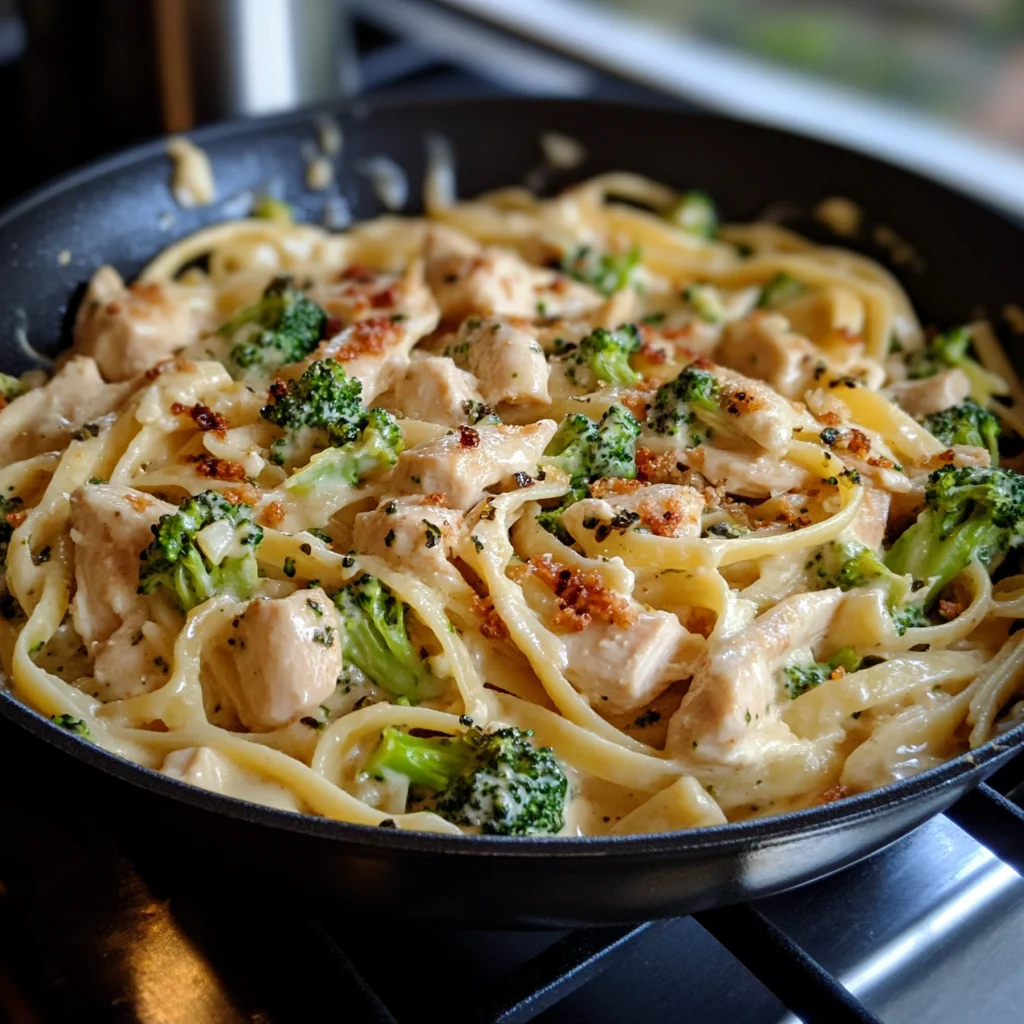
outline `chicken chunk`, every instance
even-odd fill
[[[466,510],[485,496],[485,489],[499,483],[520,472],[532,475],[545,448],[558,427],[552,420],[541,420],[536,423],[520,427],[501,425],[495,426],[465,427],[437,439],[403,451],[392,474],[391,489],[398,494],[440,493],[445,495],[447,506]]]
[[[813,485],[819,479],[797,463],[766,454],[757,450],[745,451],[728,450],[708,445],[703,445],[686,451],[680,457],[689,467],[698,471],[713,485],[722,485],[728,493],[742,497],[765,498],[795,490],[801,490]]]
[[[877,553],[881,549],[887,529],[892,496],[887,492],[871,487],[864,489],[862,504],[857,516],[850,528],[858,541]]]
[[[450,576],[455,571],[448,561],[462,518],[461,512],[425,502],[421,497],[386,499],[376,509],[356,515],[354,523],[353,546],[356,551],[382,558],[399,570],[410,572],[422,579],[438,575]]]
[[[801,427],[816,428],[813,419],[764,383],[723,368],[719,367],[713,370],[721,385],[721,405],[729,414],[731,428],[768,451],[778,455],[789,449],[795,430]]]
[[[592,487],[592,494],[596,491],[602,496],[588,498],[575,503],[563,513],[563,521],[569,532],[575,534],[582,529],[593,529],[598,535],[615,531],[643,530],[658,536],[673,537],[699,537],[701,532],[701,517],[704,507],[704,496],[693,487],[671,484],[653,484],[627,490],[623,493],[606,493],[598,486]]]
[[[422,280],[422,263],[415,261],[405,275],[401,287],[402,300],[395,298],[405,312],[399,314],[377,315],[356,320],[337,334],[323,341],[308,359],[287,368],[288,374],[297,376],[314,361],[330,358],[342,363],[347,373],[361,380],[363,402],[368,404],[396,382],[410,362],[410,352],[420,339],[435,329],[438,322],[438,307]]]
[[[234,670],[218,672],[209,686],[216,691],[221,705],[230,705],[243,726],[254,731],[266,731],[281,727],[308,715],[333,693],[342,667],[342,648],[333,604],[321,588],[309,588],[278,599],[259,597],[249,602],[244,612],[229,623],[220,642],[229,648]]]
[[[839,589],[793,595],[778,603],[742,630],[711,640],[704,651],[687,692],[670,723],[666,749],[698,760],[720,763],[743,759],[748,748],[743,742],[768,721],[778,721],[776,674],[794,654],[814,648],[823,639],[844,596]]]
[[[550,400],[548,393],[548,365],[542,348],[532,334],[505,321],[490,319],[468,318],[460,331],[457,346],[469,345],[465,357],[468,370],[477,378],[482,395],[487,402],[493,404],[504,402],[521,405],[547,404]]]
[[[565,677],[600,711],[611,715],[630,713],[644,707],[662,693],[674,679],[679,678],[679,668],[674,664],[677,651],[687,635],[676,616],[664,611],[640,611],[628,628],[595,620],[584,630],[561,635],[569,659]]]
[[[74,432],[84,424],[102,417],[117,408],[131,389],[131,385],[124,383],[106,384],[101,377],[96,363],[91,357],[72,357],[46,385],[32,390],[13,400],[0,411],[0,462],[6,465],[47,451],[61,449],[66,446]]]
[[[781,315],[757,315],[727,325],[713,357],[720,364],[767,383],[781,394],[791,399],[799,399],[814,380],[815,370],[821,359],[820,353],[814,344],[789,330],[788,322]]]
[[[175,512],[175,506],[132,488],[109,484],[82,486],[71,495],[70,535],[74,544],[76,592],[71,604],[71,613],[75,629],[87,644],[106,641],[127,621],[139,623],[145,618],[145,600],[138,593],[140,554],[153,539],[151,529],[162,515]]]
[[[890,395],[908,414],[916,418],[921,418],[963,403],[970,393],[971,387],[969,379],[963,369],[953,368],[924,379],[906,381],[892,384],[889,388]]]
[[[74,331],[73,351],[80,355],[93,357],[101,374],[108,381],[128,380],[180,349],[194,342],[199,337],[200,325],[183,296],[172,294],[178,286],[154,283],[132,285],[129,289],[114,267],[103,266],[95,272],[77,314]]]
[[[400,411],[408,418],[455,426],[475,420],[484,402],[473,376],[460,368],[450,359],[442,356],[422,356],[416,353],[403,375],[395,381],[390,391],[380,398],[379,403],[389,408]]]
[[[92,691],[101,701],[122,700],[155,690],[168,680],[169,666],[166,649],[156,625],[138,616],[125,622],[105,641],[98,644],[94,662]]]
[[[450,323],[460,321],[471,315],[534,317],[543,309],[542,315],[555,316],[572,315],[601,306],[603,299],[598,293],[553,270],[531,266],[516,254],[503,249],[482,247],[472,239],[450,228],[437,226],[428,233],[425,252],[427,282],[439,303],[443,320]]]
[[[437,306],[424,280],[422,261],[413,261],[405,272],[400,274],[376,270],[356,264],[345,269],[332,281],[315,282],[309,290],[309,297],[323,307],[328,314],[347,326],[359,320],[381,317],[404,317],[408,318],[431,317],[436,321]]]

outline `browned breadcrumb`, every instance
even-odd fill
[[[595,619],[624,628],[635,622],[636,613],[626,598],[609,590],[599,573],[571,568],[555,561],[549,554],[529,559],[529,569],[557,596],[559,610],[555,616],[555,625],[568,631],[577,632],[586,629]]]
[[[285,507],[281,501],[275,500],[267,505],[263,510],[260,519],[263,524],[271,528],[275,528],[285,519],[286,513]]]
[[[197,402],[191,408],[179,402],[174,402],[171,407],[171,412],[178,416],[188,413],[202,431],[215,431],[222,436],[228,425],[226,418],[222,414],[212,411],[208,406]]]
[[[849,792],[848,787],[841,783],[837,783],[821,794],[820,802],[824,804],[835,802],[846,797]]]
[[[873,456],[867,459],[868,465],[878,468],[887,469],[892,469],[895,467],[895,463],[886,457],[882,456]]]
[[[639,390],[632,390],[620,394],[618,403],[625,407],[630,414],[641,423],[645,420],[650,407],[652,395],[651,391]],[[651,390],[656,390],[657,384],[656,382]]]
[[[838,414],[830,411],[822,412],[818,417],[819,421],[827,426],[838,426],[842,422]]]
[[[363,355],[377,355],[400,339],[403,334],[403,328],[388,317],[375,317],[356,322],[349,330],[349,334],[344,343],[336,350],[328,353],[329,357],[341,362],[351,361]]]
[[[478,446],[480,442],[480,436],[478,431],[471,427],[463,424],[459,429],[459,442],[461,447],[470,448]]]
[[[196,455],[187,456],[186,461],[194,463],[197,474],[204,477],[225,481],[232,481],[241,482],[247,479],[246,469],[239,463],[219,458],[204,452]]]
[[[646,486],[642,481],[633,479],[615,478],[602,478],[589,485],[590,495],[594,498],[603,498],[609,495],[619,495],[632,493]]]
[[[234,504],[243,504],[254,505],[259,501],[262,496],[260,490],[251,484],[246,483],[241,485],[225,487],[221,492],[224,498]]]
[[[130,492],[125,495],[126,502],[137,512],[144,512],[151,507],[152,503],[151,499],[146,495],[139,493]]]
[[[657,483],[681,483],[688,467],[678,461],[676,455],[670,452],[658,453],[644,447],[638,447],[636,453],[637,479],[642,482]]]
[[[954,601],[939,599],[938,606],[939,613],[944,620],[949,621],[957,618],[963,611],[963,605]]]
[[[481,618],[480,629],[481,634],[490,639],[505,639],[509,636],[507,627],[494,608],[493,601],[490,597],[485,597],[474,596],[472,603],[473,611]]]
[[[863,458],[870,454],[871,446],[868,436],[862,431],[856,428],[851,428],[845,440],[845,446],[850,453],[856,457]]]

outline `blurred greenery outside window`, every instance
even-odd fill
[[[759,0],[589,0],[766,60],[961,123],[1024,148],[1024,0]]]

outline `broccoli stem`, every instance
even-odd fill
[[[973,518],[955,528],[937,544],[922,544],[923,536],[942,536],[937,514],[927,510],[919,516],[916,526],[905,531],[890,549],[886,558],[886,566],[897,575],[910,575],[916,580],[930,583],[921,604],[926,610],[932,607],[942,589],[965,569],[979,551],[986,551],[998,548],[1005,530],[987,519]]]
[[[404,775],[412,784],[423,786],[434,792],[444,791],[466,768],[472,759],[470,750],[456,738],[444,737],[416,737],[393,727],[383,730],[381,741],[362,770],[373,777],[382,777],[386,771]]]

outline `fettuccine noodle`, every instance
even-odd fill
[[[1024,394],[987,324],[969,326],[975,359],[925,366],[930,343],[897,279],[864,256],[812,243],[770,224],[716,226],[709,200],[625,173],[594,178],[547,200],[515,188],[461,202],[433,181],[423,218],[383,217],[338,233],[281,220],[242,219],[208,227],[160,252],[129,288],[110,267],[97,270],[77,318],[74,345],[49,383],[3,378],[0,484],[7,535],[0,654],[13,694],[60,725],[130,760],[228,796],[349,822],[452,833],[480,831],[406,778],[365,768],[388,729],[432,738],[514,727],[553,752],[568,782],[559,833],[583,835],[695,828],[803,807],[886,784],[968,751],[998,734],[1024,690],[1024,649],[1014,628],[1024,613],[1024,576],[1009,575],[1019,536],[975,554],[938,582],[884,569],[888,549],[919,514],[936,471],[990,467],[996,448],[945,436],[934,418],[972,397],[998,415],[1010,454]],[[407,685],[362,653],[350,597],[369,584],[384,596],[404,643]],[[355,426],[332,406],[300,431],[281,410],[317,366],[360,384]],[[161,531],[188,499],[216,491],[243,520],[202,525],[178,568],[160,569]],[[347,453],[379,429],[388,439],[353,466]],[[204,593],[185,595],[196,571],[212,580]],[[853,575],[854,554],[877,568]]]

